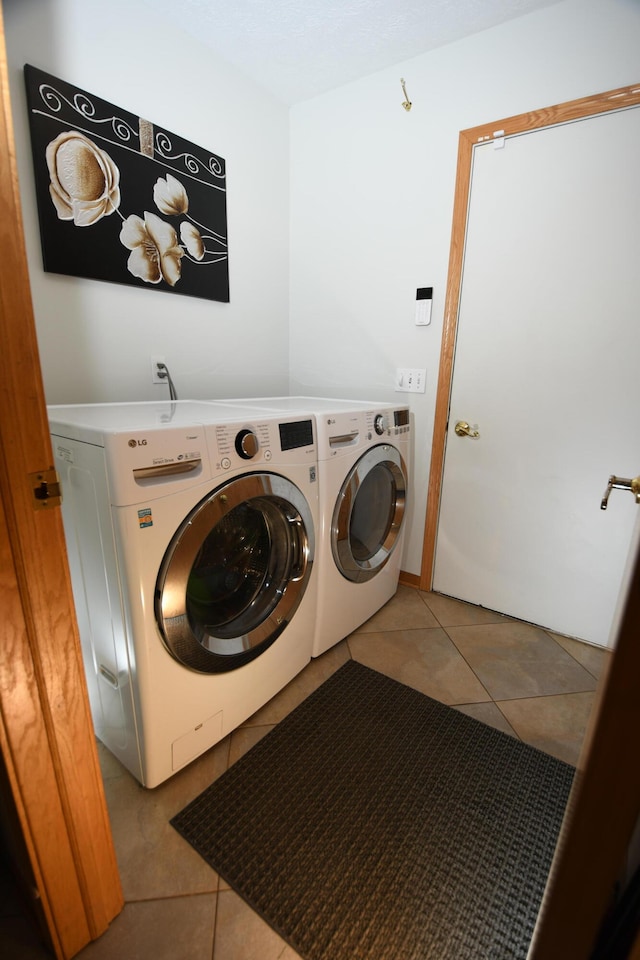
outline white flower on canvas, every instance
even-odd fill
[[[177,234],[173,227],[154,214],[146,211],[143,220],[136,215],[131,215],[124,221],[120,234],[121,243],[131,251],[127,265],[131,274],[148,283],[159,283],[163,278],[172,288],[181,277],[181,262],[184,252],[178,244]]]
[[[206,251],[204,242],[200,231],[191,223],[185,221],[180,224],[180,237],[188,252],[195,260],[200,261],[203,259]]]
[[[157,180],[153,190],[153,195],[154,201],[161,213],[169,216],[186,214],[189,206],[188,197],[184,186],[174,177],[170,174],[167,174],[166,179],[160,178]]]
[[[76,226],[89,226],[117,210],[120,203],[119,170],[108,154],[82,133],[71,130],[62,133],[47,145],[46,157],[50,178],[50,194],[59,218],[63,220],[72,220]]]

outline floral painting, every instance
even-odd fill
[[[33,67],[25,65],[25,74],[44,269],[51,272],[127,284],[225,302],[229,301],[226,195],[226,165],[222,158],[151,123]]]

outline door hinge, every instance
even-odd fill
[[[58,506],[62,503],[62,496],[59,476],[54,468],[36,472],[28,475],[29,481],[33,496],[33,503],[34,509],[43,509]]]

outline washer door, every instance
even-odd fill
[[[397,448],[383,444],[372,448],[359,459],[347,476],[337,499],[332,520],[331,541],[334,560],[341,574],[350,581],[361,582],[371,579],[384,567],[397,544],[405,513],[407,479],[405,465]]]
[[[300,603],[310,577],[314,551],[313,520],[305,497],[293,483],[278,475],[255,472],[230,481],[202,500],[180,525],[164,557],[156,584],[155,611],[161,635],[170,653],[183,664],[202,673],[219,673],[234,669],[254,659],[267,649],[285,629]]]

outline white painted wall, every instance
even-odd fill
[[[640,81],[640,3],[636,0],[569,0],[414,59],[291,108],[291,392],[410,401],[415,421],[414,498],[409,515],[410,530],[402,569],[418,575],[420,566],[445,293],[459,130]],[[394,394],[394,374],[397,367],[427,367],[426,395]],[[434,286],[433,321],[426,329],[414,326],[415,290],[421,286]],[[414,108],[407,114],[402,108],[401,76]]]
[[[151,384],[150,356],[164,355],[181,398],[287,392],[289,367],[288,288],[289,175],[288,108],[211,54],[193,38],[153,18],[147,6],[127,0],[6,0],[3,4],[22,201],[33,298],[47,400],[54,403],[152,399],[168,397],[167,386]],[[231,303],[225,304],[164,292],[43,273],[22,69],[27,62],[221,155],[227,162]]]

